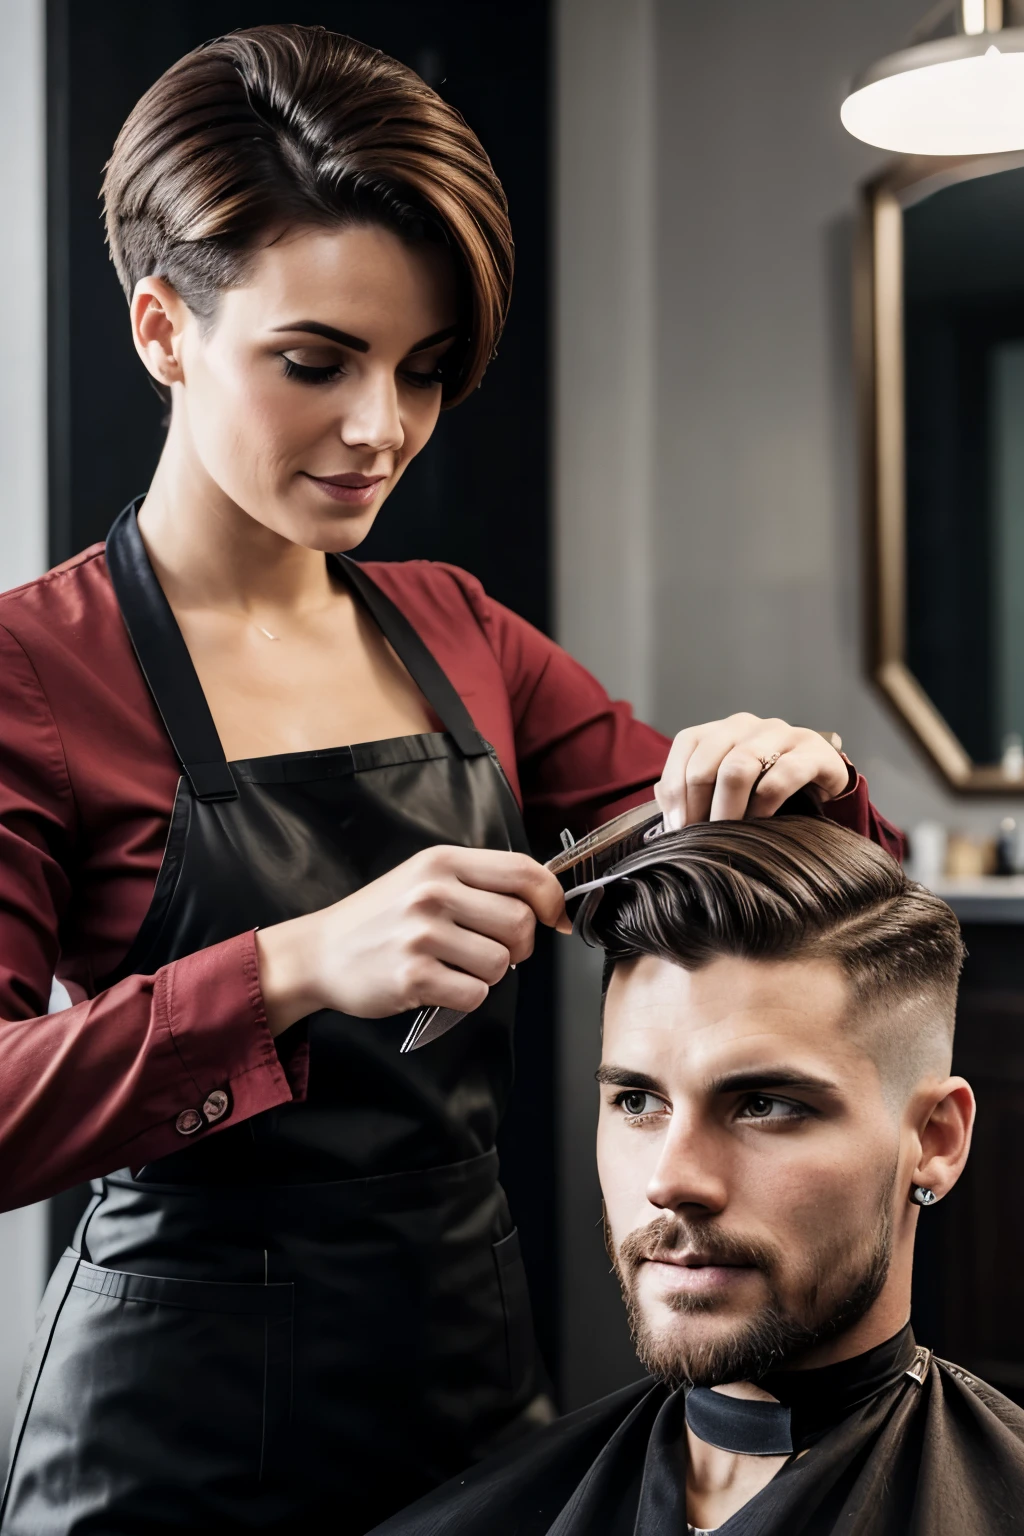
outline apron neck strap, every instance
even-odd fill
[[[184,639],[146,553],[136,519],[140,500],[129,505],[117,518],[106,540],[106,559],[111,580],[135,654],[175,752],[198,801],[234,800],[238,792],[208,705]],[[482,756],[488,751],[458,693],[408,620],[356,562],[343,555],[331,557],[357,598],[361,600],[464,756]]]
[[[486,755],[488,749],[475,727],[467,708],[453,685],[418,633],[393,602],[352,558],[338,553],[332,557],[351,588],[362,602],[463,755],[467,757]]]
[[[182,634],[151,565],[137,525],[138,500],[129,505],[118,517],[106,539],[106,557],[109,574],[136,657],[176,754],[198,801],[234,800],[238,793],[204,694]]]

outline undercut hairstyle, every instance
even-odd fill
[[[202,324],[211,323],[221,291],[244,282],[258,250],[285,228],[381,225],[408,241],[433,241],[448,248],[455,266],[464,334],[442,367],[442,404],[456,405],[476,387],[494,353],[508,311],[513,269],[513,246],[505,196],[486,153],[460,114],[408,67],[354,39],[310,25],[249,27],[209,42],[178,60],[140,99],[122,128],[105,171],[102,193],[110,255],[128,297],[144,275],[166,278]]]
[[[736,822],[699,823],[665,835],[624,859],[580,926],[584,939],[606,951],[605,988],[617,963],[651,955],[694,971],[725,955],[759,961],[820,960],[836,964],[849,985],[856,1012],[869,1020],[870,1045],[886,1081],[899,1097],[929,1069],[939,1070],[951,1051],[959,974],[965,953],[957,919],[947,903],[907,877],[900,865],[879,846],[825,819],[794,816]]]

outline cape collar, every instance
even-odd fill
[[[779,1456],[805,1449],[858,1408],[908,1375],[921,1383],[929,1352],[917,1347],[909,1324],[894,1337],[860,1356],[818,1369],[771,1372],[757,1383],[777,1401],[769,1402],[735,1398],[707,1388],[690,1388],[686,1394],[686,1422],[694,1434],[706,1443],[737,1454]]]

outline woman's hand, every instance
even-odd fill
[[[823,800],[834,799],[848,789],[852,772],[846,760],[822,735],[812,730],[792,726],[779,719],[762,719],[748,713],[737,713],[727,718],[682,730],[675,738],[655,793],[669,831],[698,821],[772,816],[795,791],[809,787]]]
[[[554,875],[528,856],[517,853],[441,846],[423,851],[329,908],[257,931],[256,942],[261,987],[271,1034],[278,1034],[300,1018],[325,1007],[366,1018],[383,1018],[433,1004],[466,1012],[477,1009],[508,969],[531,955],[537,921],[569,932],[562,889]]]

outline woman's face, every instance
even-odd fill
[[[263,248],[246,283],[222,293],[212,324],[204,330],[169,286],[151,278],[140,285],[133,308],[137,339],[146,364],[156,373],[154,347],[146,342],[146,305],[163,302],[168,314],[164,344],[173,401],[169,449],[192,460],[187,469],[207,479],[244,513],[295,544],[318,550],[347,550],[363,541],[381,505],[435,428],[441,404],[440,367],[457,334],[456,288],[451,260],[443,247],[404,241],[377,225],[334,230],[299,229]]]

